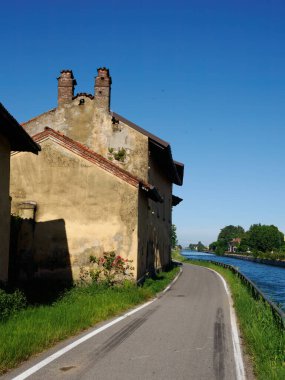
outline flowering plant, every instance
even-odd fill
[[[133,276],[132,271],[135,267],[131,266],[132,260],[124,259],[113,251],[110,252],[104,252],[103,256],[98,258],[94,256],[90,256],[90,264],[92,265],[89,271],[89,274],[93,282],[105,282],[108,286],[112,286],[116,284],[121,284],[124,280],[131,279]]]

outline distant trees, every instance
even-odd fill
[[[229,242],[235,238],[241,238],[243,237],[245,232],[243,227],[239,226],[229,225],[221,229],[221,230],[218,236],[218,241],[223,241],[228,244]]]
[[[253,224],[246,233],[243,227],[230,225],[222,228],[218,236],[217,241],[210,244],[209,249],[217,254],[224,254],[228,249],[230,243],[235,242],[237,251],[242,252],[262,253],[274,251],[280,251],[285,250],[284,238],[284,234],[278,230],[277,226],[271,225]]]
[[[208,250],[208,248],[200,241],[196,244],[190,243],[189,245],[189,249],[193,251],[197,251],[202,252]]]
[[[175,225],[171,225],[171,234],[170,238],[171,242],[171,248],[173,249],[177,246],[178,242],[176,230],[176,226]]]
[[[223,255],[227,249],[228,247],[227,242],[226,244],[224,240],[217,240],[209,245],[209,250],[214,252],[219,255]]]
[[[217,241],[210,244],[209,249],[217,254],[223,255],[228,249],[228,246],[230,242],[234,239],[243,237],[245,233],[244,229],[240,226],[228,225],[221,229],[221,230],[218,236]]]
[[[276,226],[272,225],[268,225],[254,224],[250,228],[245,234],[240,243],[240,248],[247,248],[247,250],[256,251],[266,252],[270,252],[272,251],[281,249],[284,244],[284,234],[278,230]]]
[[[206,247],[200,240],[197,245],[197,250],[201,252],[202,251],[206,250]]]

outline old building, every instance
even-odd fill
[[[11,183],[13,200],[12,205],[13,211],[23,217],[28,216],[34,218],[33,236],[26,245],[33,259],[36,273],[49,273],[78,277],[80,268],[88,264],[90,255],[100,255],[104,252],[112,251],[133,261],[135,269],[135,278],[140,278],[146,271],[169,265],[170,259],[170,233],[172,206],[177,204],[182,200],[172,195],[172,184],[182,185],[184,166],[173,160],[169,144],[110,110],[111,79],[108,68],[99,68],[95,83],[95,95],[81,93],[74,96],[75,79],[71,70],[63,70],[58,80],[58,107],[36,117],[24,124],[26,131],[41,145],[42,151],[39,157],[32,158],[25,153],[16,153],[12,159],[13,173]],[[22,248],[22,255],[28,254]]]
[[[10,173],[10,155],[11,151],[21,151],[37,153],[40,148],[31,138],[27,133],[9,113],[0,102],[0,238],[1,242],[0,247],[0,282],[6,282],[8,279],[9,255],[10,227],[10,213],[11,205],[9,193]]]
[[[235,238],[231,240],[228,244],[228,252],[232,253],[236,253],[237,251],[237,249],[241,241],[241,238]]]

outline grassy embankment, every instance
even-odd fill
[[[247,287],[241,281],[238,277],[234,275],[231,271],[210,263],[198,261],[187,260],[176,251],[173,256],[176,260],[207,267],[213,269],[221,274],[225,279],[230,287],[236,312],[239,322],[240,327],[245,343],[247,352],[253,360],[254,369],[257,379],[262,380],[278,380],[285,379],[285,332],[276,321],[273,316],[270,307],[261,300],[255,300],[251,295]]]
[[[147,279],[143,286],[139,287],[134,284],[129,282],[124,286],[120,287],[108,288],[96,284],[82,287],[76,287],[67,292],[58,300],[49,306],[31,306],[26,309],[17,312],[5,321],[0,322],[0,374],[5,372],[9,369],[14,367],[34,354],[42,351],[50,347],[56,343],[117,314],[151,298],[157,293],[161,291],[168,285],[180,269],[176,267],[168,272],[159,273],[156,279]]]
[[[257,251],[259,252],[252,252],[251,254],[242,252],[237,252],[234,254],[232,253],[230,254],[234,256],[236,253],[236,255],[247,256],[251,258],[256,258],[269,260],[280,261],[285,261],[285,252],[276,252],[272,253],[268,252],[263,252]]]

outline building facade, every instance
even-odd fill
[[[63,70],[58,80],[58,106],[24,124],[24,128],[43,149],[39,156],[31,158],[27,154],[19,152],[13,155],[12,160],[13,173],[11,179],[12,211],[22,217],[33,220],[33,227],[19,245],[20,256],[26,255],[33,258],[35,274],[51,273],[72,278],[78,278],[81,268],[88,265],[90,255],[101,256],[103,252],[114,251],[120,255],[133,261],[135,279],[140,279],[147,271],[166,266],[170,263],[170,234],[172,206],[178,204],[181,199],[172,195],[172,184],[182,185],[184,166],[173,160],[169,144],[110,110],[111,79],[108,68],[99,68],[95,83],[95,95],[81,93],[74,96],[75,79],[71,70]]]

